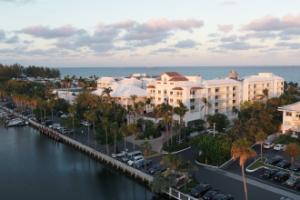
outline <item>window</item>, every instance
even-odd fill
[[[236,102],[236,100],[233,100],[232,103],[235,104]]]
[[[161,92],[162,91],[158,90],[158,94],[161,94]]]
[[[256,88],[256,84],[254,84],[254,88]]]
[[[164,90],[164,94],[167,94],[167,90]]]
[[[195,106],[193,104],[191,107],[190,105],[190,110],[195,110]]]
[[[171,103],[173,103],[173,99],[171,97],[170,102]]]
[[[237,90],[236,89],[235,85],[233,88],[233,91]]]
[[[194,97],[193,99],[190,99],[191,104],[192,103],[196,102],[195,101]]]
[[[234,97],[237,95],[235,94],[231,95]]]
[[[290,112],[286,112],[286,116],[292,116],[292,113]]]
[[[217,109],[215,109],[215,113],[218,113],[220,111]]]
[[[170,95],[173,95],[173,91],[170,91]]]
[[[219,106],[218,105],[218,103],[215,103],[215,107]]]
[[[299,120],[300,118],[300,113],[296,114],[296,116]]]
[[[216,101],[219,97],[217,96],[215,96]]]
[[[219,88],[215,88],[215,92],[219,92]]]
[[[161,98],[158,98],[158,101],[161,101]]]

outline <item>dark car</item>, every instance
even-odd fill
[[[286,168],[290,167],[291,164],[289,164],[291,163],[285,160],[283,160],[276,164],[277,168],[278,167],[286,169]]]
[[[278,156],[271,158],[266,161],[267,164],[275,165],[283,160],[283,158],[279,156]]]
[[[300,191],[300,182],[299,182],[295,185],[295,189]]]
[[[157,165],[154,165],[148,169],[148,172],[153,175],[154,174],[156,173],[165,171],[167,169],[165,167],[159,164],[155,164]]]
[[[296,172],[300,172],[300,165],[293,165],[289,168],[293,171]]]
[[[219,192],[218,190],[210,190],[208,191],[201,197],[205,200],[212,200],[213,196],[217,195]]]
[[[217,195],[213,196],[212,200],[234,200],[233,196],[229,195],[221,194],[215,194]]]
[[[193,188],[192,189],[190,194],[193,196],[198,198],[202,196],[208,191],[213,188],[211,186],[211,185],[204,183],[200,183],[200,184]]]
[[[278,171],[279,170],[271,169],[266,169],[263,174],[262,177],[268,179],[272,178]]]
[[[294,187],[295,186],[300,182],[298,178],[295,176],[291,176],[284,184],[290,187]]]
[[[288,178],[289,180],[290,175],[286,172],[281,171],[277,172],[273,177],[273,180],[277,182],[282,182],[287,180]]]

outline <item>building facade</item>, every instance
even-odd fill
[[[234,72],[230,72],[229,77],[221,79],[205,80],[200,76],[185,76],[175,72],[165,72],[156,81],[147,85],[147,95],[151,98],[154,105],[158,105],[163,103],[167,103],[175,108],[181,102],[189,109],[184,118],[185,122],[193,121],[199,119],[204,119],[206,115],[212,115],[218,113],[226,114],[230,118],[236,117],[236,110],[239,110],[241,102],[248,101],[258,100],[267,92],[269,97],[279,97],[283,92],[283,86],[284,82],[283,78],[274,75],[269,73],[261,73],[257,75],[248,77],[242,80],[238,78],[238,75]]]
[[[278,108],[278,110],[282,112],[283,118],[281,129],[283,133],[291,132],[295,132],[300,133],[300,102],[299,102],[281,107]]]

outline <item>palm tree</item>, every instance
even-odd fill
[[[182,165],[182,161],[179,157],[175,156],[177,155],[171,154],[170,153],[166,155],[162,158],[161,163],[162,164],[172,171],[177,171],[180,167]]]
[[[68,111],[72,118],[72,125],[74,131],[75,128],[75,116],[77,111],[76,108],[75,104],[71,105],[70,105],[68,109]]]
[[[114,153],[117,153],[117,137],[119,132],[119,128],[117,122],[113,122],[111,125],[111,132],[113,133],[114,143]]]
[[[167,135],[167,136],[171,135],[171,144],[173,143],[172,132],[173,113],[173,108],[169,104],[163,103],[159,105],[158,106],[156,109],[158,113],[158,115],[162,117],[163,120],[162,120],[165,126],[166,131]]]
[[[146,141],[140,146],[143,151],[143,154],[145,157],[146,158],[150,156],[152,147],[150,143],[148,142],[150,141]]]
[[[84,113],[84,117],[86,120],[87,121],[93,125],[93,132],[95,135],[95,123],[97,119],[97,117],[95,111],[91,111],[89,110]],[[90,130],[90,124],[88,124],[88,145],[89,143],[90,137],[89,139],[90,132],[89,134]]]
[[[111,102],[111,95],[109,94],[113,91],[109,86],[108,88],[104,88],[102,92],[101,97],[106,96],[109,103]]]
[[[231,153],[232,157],[234,160],[239,159],[239,164],[241,168],[242,172],[243,181],[245,197],[245,200],[248,200],[247,179],[246,181],[245,170],[246,169],[244,169],[246,161],[251,158],[256,156],[256,152],[255,151],[251,149],[251,143],[245,138],[241,138],[243,139],[239,139],[232,144]]]
[[[106,117],[104,119],[103,117],[102,124],[102,125],[104,129],[106,137],[106,152],[109,156],[109,149],[108,138],[108,134],[110,127],[109,119]]]
[[[285,150],[288,155],[290,156],[291,160],[291,164],[293,164],[296,157],[300,156],[300,146],[296,143],[291,143],[287,145],[286,150]]]
[[[203,97],[201,100],[204,105],[202,106],[200,110],[203,111],[201,110],[205,109],[204,113],[205,111],[204,115],[205,117],[208,113],[208,110],[207,110],[210,106],[211,108],[211,103],[208,101],[206,97]]]
[[[179,134],[179,141],[181,138],[181,131],[183,126],[184,126],[183,122],[183,118],[188,111],[188,109],[180,100],[179,104],[180,105],[174,108],[174,113],[179,116],[180,131]]]
[[[261,160],[263,159],[263,144],[267,137],[267,135],[264,131],[260,129],[255,136],[255,139],[258,144],[260,144],[260,148]]]

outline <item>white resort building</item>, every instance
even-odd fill
[[[112,92],[110,93],[111,97],[115,99],[118,103],[126,107],[126,106],[131,105],[133,104],[132,99],[133,101],[132,97],[135,96],[136,97],[135,101],[144,101],[147,97],[146,85],[149,83],[154,81],[154,79],[144,77],[139,79],[137,78],[132,77],[128,78],[121,77],[117,78],[113,77],[103,77],[97,80],[97,90],[93,91],[93,95],[94,94],[101,96],[103,93],[103,89],[106,88],[111,88]]]
[[[299,102],[292,104],[281,107],[278,108],[279,111],[282,111],[283,116],[283,120],[282,124],[281,129],[283,133],[292,132],[300,133],[300,102]]]
[[[226,115],[230,118],[236,117],[235,110],[240,108],[241,102],[246,101],[261,100],[264,95],[264,91],[267,91],[267,97],[279,97],[283,92],[284,79],[271,73],[259,73],[258,75],[246,77],[243,79],[239,79],[238,74],[232,71],[231,70],[229,77],[221,79],[205,80],[200,76],[185,76],[175,72],[167,72],[162,74],[155,82],[148,84],[147,91],[148,96],[152,98],[152,102],[154,105],[158,105],[162,103],[167,103],[175,107],[181,102],[189,109],[183,120],[187,122],[205,118],[206,115],[212,115],[216,113],[221,113]]]

